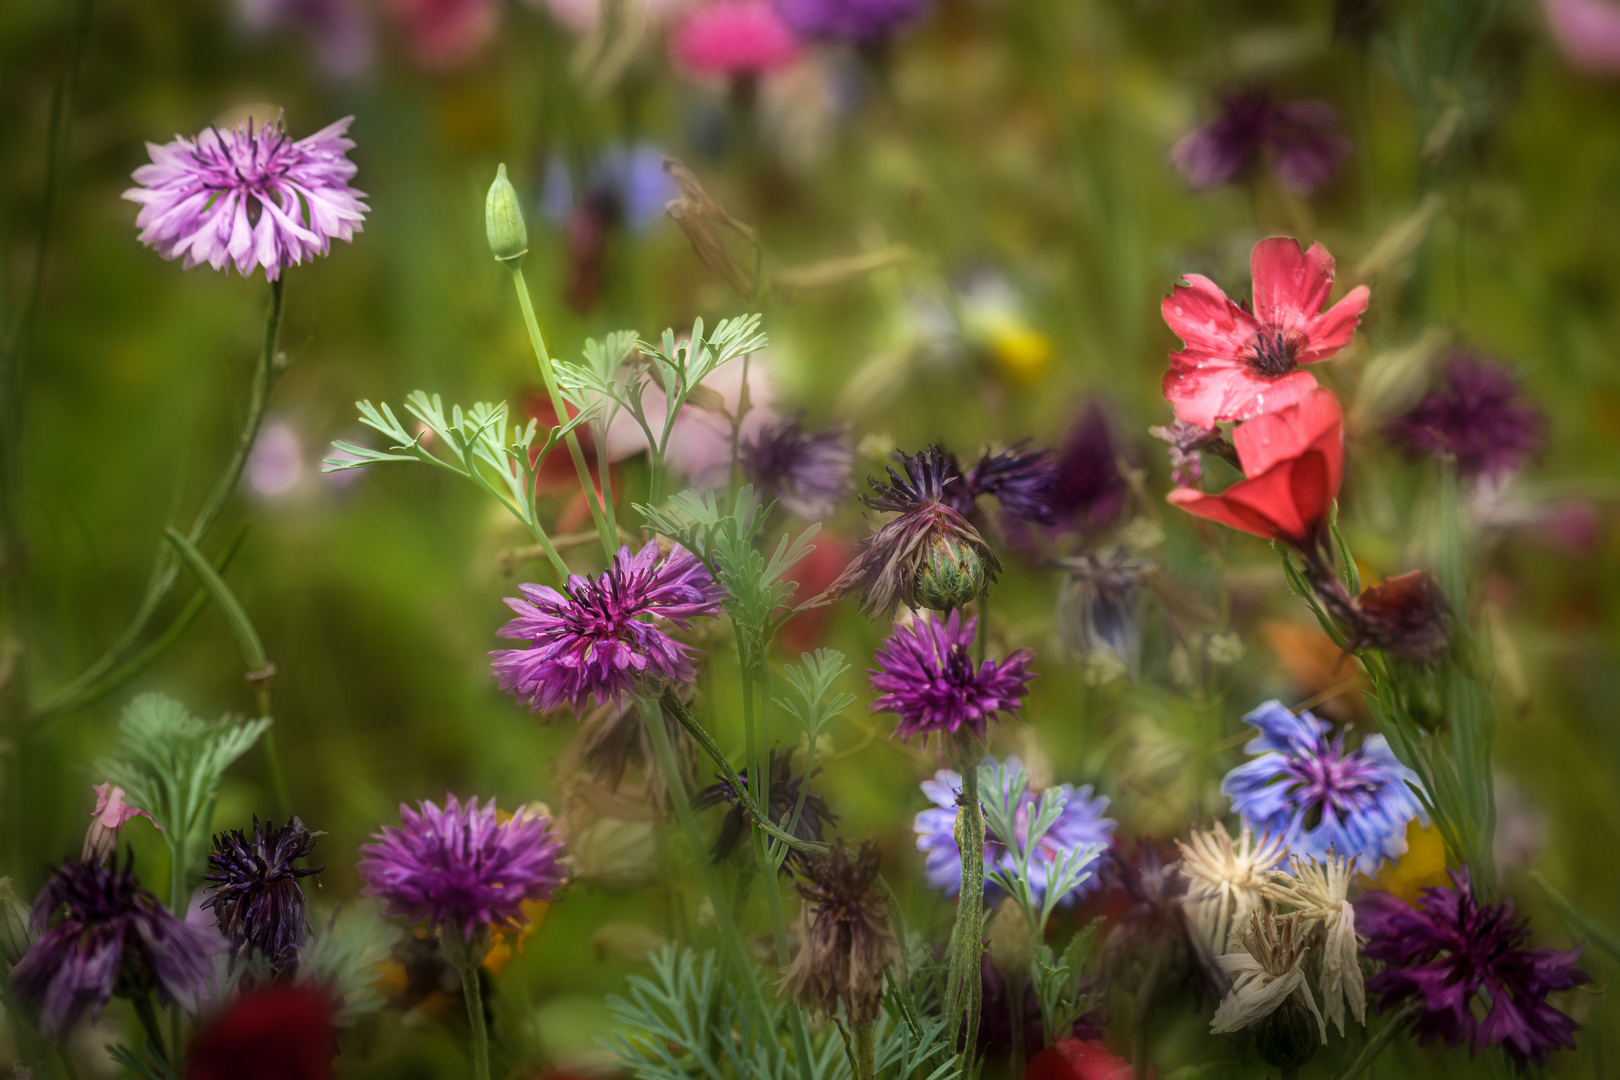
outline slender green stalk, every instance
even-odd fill
[[[875,1060],[875,1039],[874,1026],[872,1022],[852,1024],[853,1043],[851,1060],[854,1080],[876,1080]]]
[[[1422,1008],[1422,1002],[1413,1000],[1407,1003],[1368,1041],[1357,1056],[1343,1072],[1339,1074],[1340,1080],[1353,1080],[1365,1072],[1388,1044]]]
[[[559,423],[564,423],[569,415],[557,382],[553,364],[546,347],[536,318],[519,260],[514,259],[508,263],[526,326],[547,391]],[[609,526],[598,498],[598,492],[590,477],[589,468],[574,432],[569,431],[565,440],[576,469],[593,520],[600,535],[606,555],[611,558],[617,549],[616,534]]]
[[[264,730],[261,739],[271,777],[273,791],[280,810],[284,816],[291,816],[292,802],[286,776],[279,753],[274,724]],[[256,699],[260,718],[272,718],[270,678],[266,677],[255,681]]]
[[[977,766],[962,769],[963,785],[958,814],[957,829],[963,872],[956,922],[953,934],[953,953],[947,988],[946,1007],[950,1022],[950,1044],[954,1046],[962,1036],[965,1024],[964,1063],[969,1068],[973,1060],[982,999],[981,961],[983,937],[983,851],[984,821],[980,802]]]
[[[133,1004],[147,1041],[147,1048],[161,1065],[172,1072],[172,1059],[161,1032],[153,1005],[149,994],[143,994],[133,999]]]
[[[460,972],[472,1036],[472,1055],[476,1080],[490,1080],[489,1056],[489,1038],[483,1003],[478,963],[462,966]]]
[[[274,385],[283,370],[276,357],[276,346],[282,321],[285,274],[272,283],[261,352],[252,377],[247,410],[233,453],[184,537],[192,546],[200,546],[217,520],[238,483],[261,426]],[[163,543],[157,554],[145,594],[131,621],[105,653],[66,686],[35,707],[31,716],[36,721],[79,708],[102,693],[99,683],[110,677],[126,680],[134,673],[120,668],[177,581],[183,563],[168,543]],[[157,655],[149,650],[140,654],[150,660]]]

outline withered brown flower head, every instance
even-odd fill
[[[832,1016],[841,1000],[852,1025],[872,1023],[879,1013],[885,967],[899,960],[900,948],[883,899],[873,888],[879,872],[880,858],[877,843],[868,840],[856,850],[841,842],[826,855],[805,859],[804,879],[797,886],[803,900],[799,929],[800,948],[785,972],[782,986],[813,1011]]]
[[[1353,633],[1347,648],[1370,647],[1424,663],[1436,663],[1446,655],[1451,635],[1452,609],[1447,597],[1433,577],[1425,571],[1417,570],[1384,580],[1382,584],[1364,590],[1354,601]]]
[[[793,835],[808,841],[822,841],[824,823],[838,821],[821,794],[813,790],[805,794],[802,809],[799,805],[804,777],[792,768],[792,748],[778,747],[771,750],[769,758],[769,815],[773,821],[782,822],[798,808],[800,813],[792,828]],[[741,849],[749,833],[749,820],[745,809],[728,781],[721,777],[718,782],[695,792],[692,798],[692,808],[700,810],[725,803],[729,805],[711,853],[716,864],[723,861]],[[738,773],[745,786],[751,786],[747,769]],[[789,872],[789,864],[784,862],[783,873]]]

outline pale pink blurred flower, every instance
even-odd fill
[[[236,0],[237,13],[245,28],[256,35],[285,30],[295,30],[307,39],[321,67],[328,76],[341,80],[352,79],[362,74],[372,62],[373,48],[371,25],[359,0]]]
[[[1571,65],[1577,69],[1595,74],[1620,74],[1620,6],[1607,0],[1544,0],[1544,7],[1552,35]]]
[[[98,799],[86,834],[81,854],[82,861],[105,864],[116,847],[119,834],[126,823],[137,816],[146,817],[157,828],[162,829],[147,811],[127,804],[124,789],[109,783],[91,786]]]
[[[675,33],[671,45],[673,55],[682,67],[695,74],[745,78],[756,77],[783,69],[798,58],[800,43],[769,0],[713,0],[693,10]]]
[[[688,404],[677,418],[672,429],[666,455],[667,463],[699,488],[724,483],[731,459],[731,425],[727,417]],[[746,441],[768,423],[782,419],[773,408],[775,394],[768,361],[763,354],[754,354],[749,360],[747,382],[751,406],[741,425],[741,438]],[[648,449],[645,433],[628,412],[621,410],[612,420],[607,431],[607,448],[610,461],[617,461]],[[720,395],[726,412],[736,414],[744,385],[742,360],[727,363],[703,382],[704,387]],[[656,436],[668,400],[656,385],[648,385],[642,397],[643,409]]]
[[[403,35],[412,58],[423,67],[441,71],[461,67],[474,59],[493,40],[499,19],[498,0],[387,0],[387,10]]]
[[[273,499],[287,494],[297,487],[304,474],[304,458],[300,439],[293,426],[283,421],[264,426],[253,446],[246,465],[246,477],[249,488],[258,496]]]

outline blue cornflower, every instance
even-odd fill
[[[1416,774],[1399,763],[1382,736],[1369,735],[1358,749],[1346,750],[1343,731],[1330,739],[1331,726],[1305,711],[1296,716],[1278,701],[1268,701],[1243,718],[1261,732],[1244,749],[1259,756],[1229,772],[1221,790],[1232,799],[1233,809],[1256,831],[1281,836],[1291,854],[1326,858],[1330,851],[1346,858],[1360,856],[1362,869],[1371,870],[1406,851],[1406,827],[1413,818],[1425,816],[1410,786],[1419,782]]]
[[[1042,902],[1049,870],[1059,859],[1076,850],[1094,845],[1108,848],[1116,822],[1103,816],[1110,802],[1106,796],[1094,796],[1091,784],[1077,788],[1065,783],[1055,789],[1066,799],[1060,816],[1040,842],[1030,864],[1030,887],[1037,904]],[[929,885],[954,897],[961,889],[961,857],[955,836],[956,806],[963,782],[959,773],[949,770],[940,770],[920,787],[937,806],[918,813],[914,824],[918,849],[926,854],[925,875]],[[1002,838],[987,828],[983,851],[985,865],[1012,874],[1017,867]],[[1020,832],[1026,829],[1040,794],[1026,790],[1014,815]],[[1066,905],[1096,889],[1098,875],[1093,871],[1059,901]],[[980,766],[981,802],[990,794],[985,789],[998,763],[992,756]],[[1016,757],[1007,758],[1004,776],[1009,787],[1022,766]],[[986,878],[986,893],[992,897],[1001,891]]]

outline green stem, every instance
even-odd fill
[[[980,803],[978,768],[971,766],[963,769],[957,828],[962,867],[961,891],[953,937],[953,954],[947,989],[946,1007],[950,1022],[950,1045],[956,1046],[966,1025],[963,1060],[969,1068],[973,1060],[982,998],[981,960],[983,937],[983,852],[984,820]]]
[[[282,371],[276,360],[276,346],[282,321],[285,275],[272,283],[261,352],[252,377],[247,412],[231,457],[184,537],[192,546],[200,546],[217,520],[238,483],[262,423],[273,387]],[[146,592],[133,618],[110,648],[68,685],[34,708],[32,716],[35,721],[78,708],[101,693],[98,684],[113,673],[125,679],[130,673],[116,670],[133,649],[160,606],[177,581],[183,563],[167,542],[160,545]]]
[[[278,749],[274,723],[264,731],[261,739],[270,773],[273,791],[281,813],[290,817],[292,809],[292,802],[286,776]],[[272,718],[270,678],[266,677],[255,681],[255,692],[259,715],[264,718]]]
[[[166,1070],[172,1071],[170,1055],[163,1038],[152,1002],[149,994],[143,994],[133,999],[134,1007],[146,1037],[148,1049]]]
[[[870,1022],[852,1024],[853,1043],[851,1063],[855,1080],[876,1080],[875,1059],[875,1047],[874,1024]]]
[[[559,424],[566,423],[569,414],[557,383],[552,361],[545,345],[533,308],[519,260],[513,259],[508,264],[532,346]],[[609,528],[584,456],[574,432],[568,431],[565,440],[577,471],[592,518],[601,537],[605,553],[610,560],[617,550],[616,531]]]
[[[490,1080],[489,1055],[489,1038],[483,1003],[478,963],[461,967],[461,979],[468,1012],[472,1038],[472,1055],[476,1080]]]
[[[1340,1080],[1353,1080],[1365,1072],[1388,1044],[1423,1007],[1420,1001],[1409,1001],[1368,1041],[1354,1060],[1340,1075]]]

